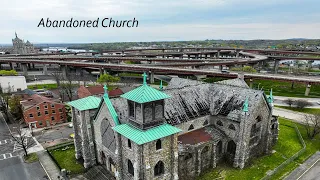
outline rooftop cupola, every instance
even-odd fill
[[[142,76],[143,76],[143,84],[137,88],[130,91],[120,96],[128,100],[128,109],[129,109],[128,113],[129,121],[132,125],[141,129],[146,129],[162,124],[164,121],[164,99],[171,98],[167,94],[149,86],[147,83],[147,76],[145,72]]]

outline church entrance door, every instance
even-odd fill
[[[114,163],[112,159],[110,157],[109,159],[109,166],[110,164],[109,168],[110,166],[110,170],[114,175],[116,172],[116,168]]]

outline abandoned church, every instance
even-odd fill
[[[69,102],[72,112],[76,158],[83,159],[84,167],[88,168],[97,165],[103,165],[116,180],[138,180],[142,179],[149,180],[153,179],[162,180],[191,179],[199,175],[204,171],[216,167],[219,162],[225,162],[236,168],[243,168],[255,157],[270,153],[278,138],[278,122],[277,117],[272,116],[273,101],[272,90],[268,97],[260,90],[250,89],[244,80],[240,78],[211,83],[206,83],[199,81],[177,78],[172,78],[167,87],[153,88],[147,84],[147,78],[144,73],[142,85],[116,98],[109,98],[106,85],[104,96],[100,97],[91,96]]]

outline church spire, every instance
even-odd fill
[[[162,81],[161,79],[159,89],[162,90],[163,90],[163,86]]]
[[[249,106],[248,102],[248,98],[247,97],[243,105],[243,112],[248,112],[248,106]]]
[[[147,85],[147,76],[145,72],[144,72],[142,76],[143,76],[143,85]]]
[[[271,88],[270,93],[270,94],[268,98],[268,103],[272,104],[270,105],[273,106],[273,102],[274,100],[272,90]]]
[[[107,85],[104,85],[103,89],[104,87],[104,96],[108,97],[108,89]]]

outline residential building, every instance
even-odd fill
[[[45,97],[37,94],[32,94],[28,99],[21,101],[21,103],[23,110],[25,122],[29,127],[34,128],[40,128],[53,126],[57,124],[67,122],[67,119],[65,105],[56,100]]]

